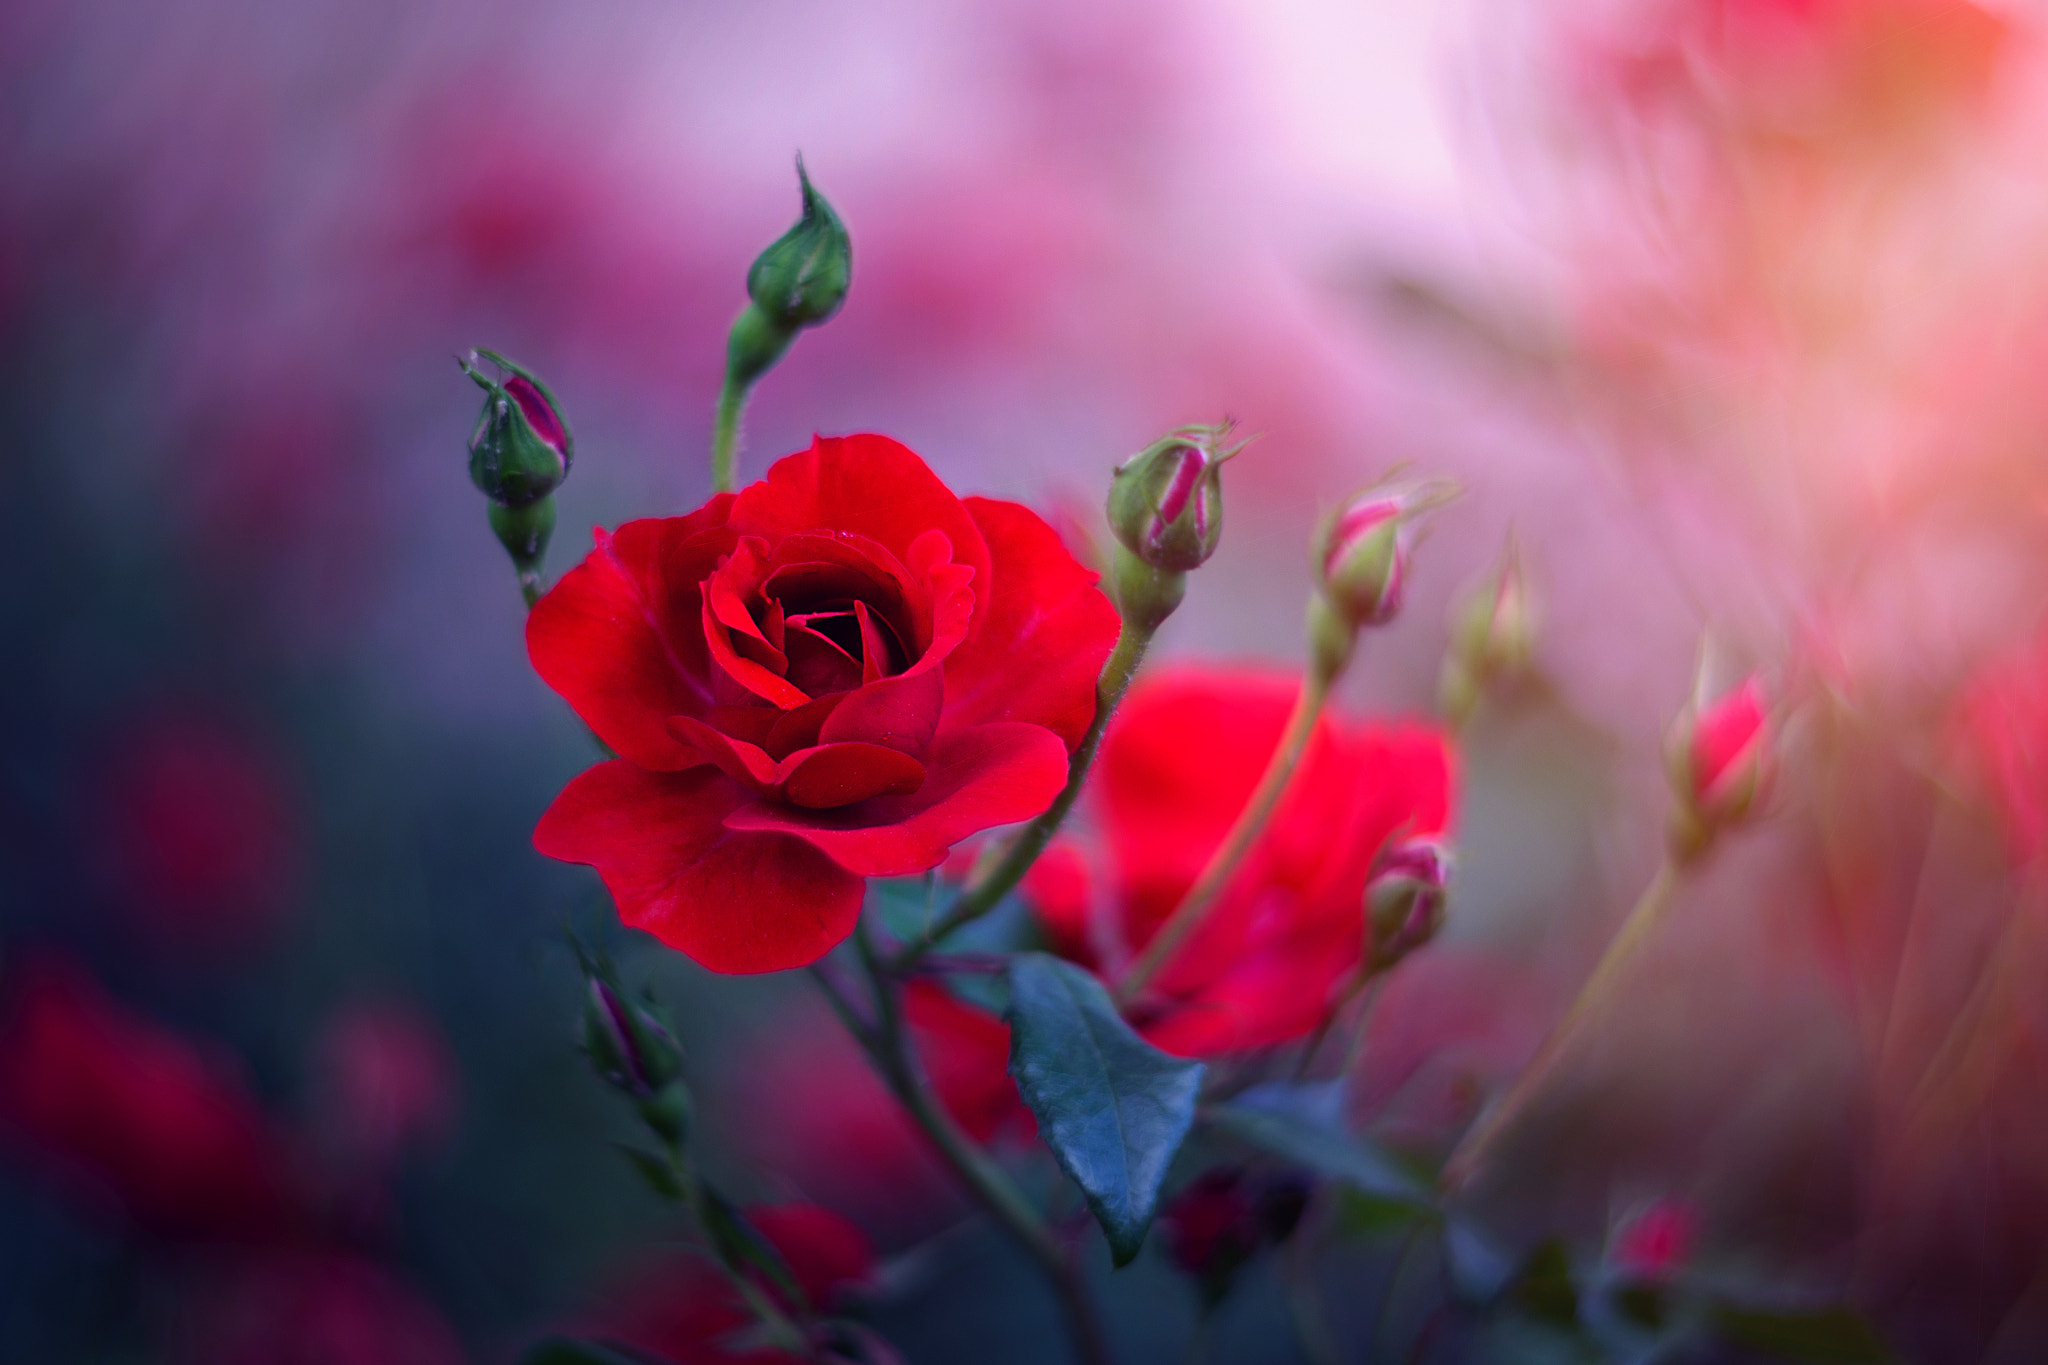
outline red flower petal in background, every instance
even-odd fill
[[[1326,717],[1312,738],[1300,769],[1260,840],[1200,928],[1160,973],[1149,999],[1133,1014],[1144,1034],[1162,1048],[1185,1056],[1264,1047],[1303,1036],[1320,1020],[1334,991],[1359,965],[1363,949],[1362,893],[1375,857],[1389,837],[1441,834],[1450,820],[1452,757],[1443,737],[1423,727],[1354,725]],[[1094,784],[1115,878],[1109,937],[1133,953],[1142,948],[1191,886],[1261,775],[1291,710],[1298,679],[1266,674],[1180,668],[1149,676],[1130,694],[1106,735]],[[1046,925],[1055,942],[1077,938],[1065,907],[1053,905]],[[1043,894],[1042,880],[1026,894]]]
[[[612,1312],[590,1334],[659,1355],[680,1365],[721,1365],[725,1362],[770,1365],[801,1362],[804,1358],[782,1351],[758,1347],[749,1337],[755,1319],[721,1271],[700,1257],[672,1259],[636,1275]],[[829,1311],[839,1297],[868,1279],[874,1268],[873,1252],[864,1233],[847,1219],[817,1205],[751,1206],[745,1215],[781,1255],[814,1311]]]
[[[466,1358],[455,1333],[430,1303],[369,1260],[348,1253],[271,1252],[247,1259],[233,1269],[224,1283],[195,1303],[183,1305],[173,1358],[189,1365],[450,1365],[462,1365]]]
[[[983,1144],[1012,1130],[1035,1131],[1035,1124],[1007,1072],[1011,1029],[995,1014],[964,1002],[938,984],[914,980],[905,991],[905,1015],[920,1063],[940,1102],[967,1133]]]
[[[79,969],[56,958],[38,957],[13,972],[0,1022],[0,1125],[11,1127],[47,1156],[106,1186],[132,1221],[162,1236],[235,1239],[275,1233],[292,1223],[295,1211],[284,1144],[247,1090],[189,1041],[126,1012]]]
[[[348,1162],[383,1174],[408,1149],[428,1147],[445,1138],[455,1119],[457,1070],[441,1031],[432,1019],[407,1006],[388,1002],[358,1002],[344,1007],[325,1023],[315,1047],[314,1070],[316,1130]]]

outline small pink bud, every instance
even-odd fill
[[[1152,444],[1116,469],[1107,505],[1107,519],[1118,540],[1145,565],[1167,572],[1184,573],[1199,567],[1215,552],[1222,529],[1221,467],[1240,447],[1218,449],[1228,426],[1184,428]]]
[[[1769,788],[1775,765],[1765,692],[1760,678],[1753,676],[1680,721],[1673,737],[1671,767],[1679,804],[1677,836],[1681,847],[1694,853],[1704,849],[1718,830],[1736,825],[1748,817]]]
[[[1616,1234],[1610,1254],[1615,1265],[1640,1279],[1659,1282],[1670,1279],[1690,1258],[1696,1234],[1696,1219],[1687,1204],[1661,1199],[1638,1214]]]
[[[1447,904],[1447,892],[1454,859],[1445,843],[1433,838],[1414,838],[1395,843],[1384,849],[1375,863],[1365,893],[1372,962],[1383,971],[1433,939],[1442,926]]]
[[[1373,487],[1353,497],[1327,524],[1320,538],[1316,562],[1322,592],[1345,625],[1354,630],[1389,622],[1399,611],[1404,593],[1408,559],[1421,518],[1455,493],[1451,485],[1442,481],[1419,485]]]

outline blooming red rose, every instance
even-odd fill
[[[1304,1036],[1320,1021],[1333,991],[1359,967],[1364,946],[1364,889],[1379,850],[1395,835],[1414,838],[1446,833],[1452,805],[1452,755],[1444,738],[1424,726],[1352,724],[1326,717],[1318,726],[1293,782],[1261,837],[1200,927],[1162,969],[1132,1013],[1138,1028],[1155,1044],[1179,1055],[1202,1055],[1267,1046]],[[1284,728],[1299,682],[1286,676],[1180,668],[1152,676],[1132,690],[1105,737],[1092,786],[1113,872],[1109,899],[1091,898],[1091,913],[1109,920],[1086,933],[1072,923],[1072,890],[1063,893],[1047,933],[1054,942],[1111,943],[1127,956],[1142,950],[1192,885],[1255,786]]]
[[[881,436],[826,439],[777,463],[762,481],[681,517],[630,522],[608,536],[532,610],[527,635],[533,665],[619,757],[577,777],[542,818],[534,840],[543,854],[597,867],[625,919],[718,972],[767,972],[811,963],[846,937],[858,914],[864,877],[913,874],[937,865],[963,836],[1041,813],[1064,783],[1068,757],[1094,716],[1094,682],[1117,634],[1116,613],[1044,521],[1018,504],[954,496],[909,449]]]
[[[0,1130],[11,1126],[49,1156],[103,1183],[134,1222],[162,1235],[207,1238],[259,1236],[281,1231],[290,1221],[295,1207],[285,1146],[251,1094],[227,1071],[183,1038],[126,1012],[81,970],[57,958],[35,958],[16,971],[0,1027]]]

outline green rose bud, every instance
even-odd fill
[[[476,486],[494,503],[506,507],[523,507],[547,497],[565,479],[573,460],[573,439],[551,392],[533,373],[493,352],[481,349],[458,361],[464,371],[486,394],[483,409],[469,443],[470,475]],[[487,361],[504,375],[499,379],[479,368],[478,360]]]
[[[800,157],[797,164],[802,196],[802,215],[796,224],[757,258],[747,276],[747,292],[765,319],[778,330],[793,333],[796,328],[818,325],[831,317],[843,303],[850,285],[851,250],[849,233],[835,211],[810,182]]]

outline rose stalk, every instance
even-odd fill
[[[1495,1143],[1515,1122],[1593,1017],[1603,1008],[1640,950],[1651,940],[1671,908],[1681,874],[1704,858],[1722,834],[1750,820],[1770,786],[1776,765],[1768,714],[1761,680],[1753,676],[1711,702],[1697,701],[1674,725],[1668,750],[1668,767],[1675,799],[1664,854],[1656,873],[1604,951],[1584,985],[1505,1096],[1464,1135],[1443,1168],[1441,1184],[1452,1192],[1469,1183],[1481,1168]]]
[[[1315,545],[1316,586],[1308,604],[1309,668],[1286,729],[1258,785],[1199,877],[1117,986],[1118,998],[1129,1002],[1142,992],[1200,925],[1264,829],[1297,770],[1333,685],[1349,666],[1362,630],[1390,622],[1400,611],[1409,559],[1421,519],[1456,493],[1447,482],[1407,486],[1375,486],[1356,495],[1326,523]]]

